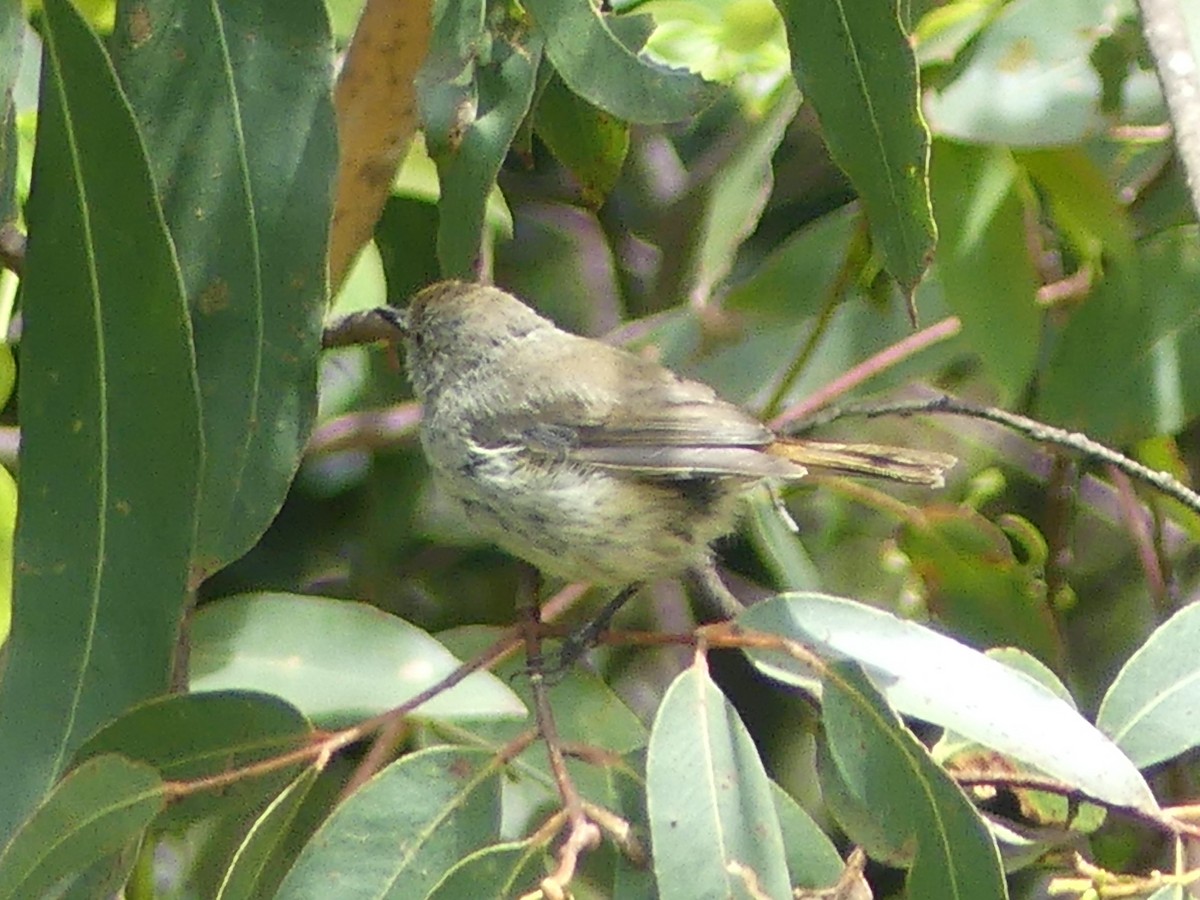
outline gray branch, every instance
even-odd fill
[[[1195,50],[1190,39],[1188,23],[1180,0],[1138,0],[1144,34],[1153,57],[1157,74],[1167,103],[1177,149],[1182,161],[1194,208],[1200,217],[1200,71]]]

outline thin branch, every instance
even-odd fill
[[[1161,559],[1153,536],[1149,512],[1142,504],[1129,477],[1111,465],[1107,469],[1116,490],[1120,510],[1130,540],[1143,570],[1150,594],[1159,610],[1166,608],[1167,584]]]
[[[590,819],[606,832],[617,846],[637,868],[646,868],[649,863],[649,854],[647,849],[637,837],[629,822],[607,809],[585,801],[584,810]]]
[[[1147,875],[1131,875],[1111,872],[1086,861],[1078,852],[1074,854],[1075,871],[1082,877],[1052,877],[1046,887],[1048,896],[1074,895],[1080,898],[1097,898],[1101,900],[1115,900],[1119,898],[1139,898],[1158,895],[1158,891],[1165,887],[1175,888],[1191,895],[1186,889],[1200,878],[1200,870],[1186,870],[1183,864],[1180,843],[1176,841],[1176,865],[1174,873],[1169,875],[1155,869]],[[1180,896],[1173,892],[1169,896]]]
[[[780,430],[793,423],[803,419],[875,376],[932,345],[951,338],[958,334],[961,329],[961,321],[956,317],[948,317],[901,340],[850,369],[824,387],[810,395],[802,402],[786,410],[768,423],[773,429]]]
[[[396,447],[414,438],[422,415],[421,406],[415,401],[407,401],[382,409],[356,411],[331,418],[317,427],[313,432],[306,449],[306,455],[315,456],[353,450],[367,450]],[[0,430],[0,459],[2,459],[4,434]]]
[[[999,424],[1023,434],[1036,442],[1066,448],[1085,458],[1112,466],[1133,479],[1149,485],[1200,515],[1200,495],[1167,473],[1152,469],[1078,432],[1071,432],[994,407],[978,407],[943,396],[932,400],[876,406],[847,406],[820,417],[808,426],[828,423],[847,416],[860,416],[870,418],[892,415],[941,414],[959,415]]]
[[[403,311],[386,306],[369,309],[347,315],[330,323],[325,327],[322,337],[322,348],[326,349],[383,342],[394,342],[402,338],[405,332],[405,319]]]
[[[1200,67],[1190,40],[1191,33],[1180,0],[1138,0],[1144,34],[1154,60],[1156,72],[1166,100],[1174,131],[1175,143],[1184,168],[1194,210],[1200,215]]]
[[[531,692],[533,697],[536,722],[547,751],[550,768],[562,802],[569,829],[566,838],[558,850],[558,868],[541,882],[541,888],[548,898],[562,898],[575,873],[580,855],[599,844],[601,830],[587,817],[582,799],[567,770],[563,746],[556,727],[544,673],[544,661],[541,644],[542,624],[536,589],[522,589],[521,610],[523,617],[523,631]]]
[[[962,787],[985,787],[1014,790],[1035,790],[1060,796],[1072,801],[1092,804],[1173,834],[1187,834],[1194,837],[1200,837],[1200,826],[1176,818],[1167,811],[1154,815],[1135,808],[1119,806],[1093,797],[1077,788],[1057,780],[1036,774],[1017,772],[973,771],[966,769],[947,773]]]
[[[7,268],[20,277],[23,273],[26,250],[26,238],[16,227],[10,224],[0,225],[0,267]]]
[[[408,731],[411,725],[407,717],[397,717],[381,728],[372,742],[370,749],[340,791],[336,805],[342,803],[368,781],[390,761],[401,741]]]
[[[356,726],[361,737],[379,730],[377,741],[352,777],[351,782],[362,783],[386,762],[389,741],[399,734],[400,725],[416,708],[458,684],[471,674],[495,664],[513,653],[520,644],[516,634],[510,631],[504,634],[480,655],[461,665],[445,677],[396,708]]]
[[[769,418],[778,414],[784,402],[800,375],[811,360],[826,333],[841,302],[851,279],[849,259],[845,259],[828,290],[815,324],[804,345],[791,363],[779,382],[761,413],[764,418]]]
[[[1078,474],[1075,460],[1066,453],[1054,455],[1044,494],[1045,506],[1042,531],[1047,541],[1047,555],[1044,572],[1047,594],[1052,604],[1056,604],[1069,584],[1067,573],[1072,560],[1072,529],[1074,524],[1077,494]]]
[[[409,715],[426,702],[461,682],[472,673],[490,666],[514,652],[520,645],[521,638],[515,629],[510,629],[479,655],[461,665],[440,680],[397,707],[363,721],[352,727],[320,736],[316,741],[295,750],[208,777],[191,781],[169,782],[169,795],[177,797],[220,788],[247,778],[259,777],[301,763],[315,761],[318,766],[323,766],[329,757],[343,748],[376,732]]]

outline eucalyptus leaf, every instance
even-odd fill
[[[697,113],[714,99],[714,89],[695,74],[658,65],[633,53],[622,44],[593,4],[559,0],[527,0],[525,5],[545,39],[547,55],[567,85],[576,93],[594,105],[628,122],[646,124],[680,121]]]
[[[20,490],[38,501],[25,504],[17,527],[14,614],[0,699],[0,757],[8,762],[6,802],[0,805],[0,844],[46,791],[86,736],[129,706],[166,691],[189,585],[202,457],[201,425],[189,320],[174,250],[160,209],[140,133],[102,45],[69,1],[46,0],[42,32],[45,45],[33,186],[27,210],[30,233],[22,291]]]
[[[1200,717],[1200,662],[1195,651],[1200,644],[1200,605],[1192,603],[1184,607],[1156,629],[1121,669],[1102,701],[1097,717],[1097,725],[1140,767],[1148,767],[1183,753],[1200,744],[1200,733],[1194,725]]]
[[[1029,677],[928,628],[850,600],[814,593],[793,593],[758,604],[739,616],[740,625],[797,641],[829,660],[851,659],[859,663],[891,705],[900,712],[939,725],[1017,759],[1100,800],[1157,814],[1158,804],[1132,761],[1058,696]],[[779,651],[748,651],[753,663],[768,676],[812,690],[817,689],[817,678],[793,658]]]

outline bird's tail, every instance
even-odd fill
[[[954,456],[938,452],[864,443],[844,443],[813,441],[805,439],[780,437],[764,450],[769,454],[782,457],[807,468],[815,474],[848,474],[881,478],[936,488],[944,486],[944,473],[958,462]]]

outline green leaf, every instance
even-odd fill
[[[863,202],[876,245],[881,249],[889,272],[910,295],[928,265],[936,237],[928,189],[929,134],[920,113],[918,76],[913,50],[900,25],[895,3],[836,0],[775,0],[786,22],[794,76],[806,100],[816,108],[831,156],[849,176]]]
[[[522,897],[535,888],[545,874],[544,847],[524,841],[492,845],[467,856],[454,866],[427,896],[426,900],[476,900],[481,897]]]
[[[700,296],[708,296],[726,277],[732,269],[739,249],[758,225],[774,184],[772,161],[784,137],[786,129],[799,108],[800,98],[794,87],[788,85],[779,91],[771,108],[751,128],[714,177],[706,199],[697,237],[695,285],[693,289]]]
[[[256,820],[239,846],[226,873],[216,896],[216,900],[245,900],[274,896],[274,891],[264,892],[271,884],[272,863],[278,856],[318,773],[315,768],[309,768],[284,789]]]
[[[228,890],[246,887],[257,900],[273,900],[280,884],[305,844],[338,803],[345,786],[361,759],[353,754],[340,754],[325,761],[323,766],[310,765],[301,773],[292,768],[288,777],[274,783],[273,794],[266,796],[261,804],[252,809],[227,807],[199,826],[204,838],[195,845],[195,853],[181,889],[191,897],[216,898],[228,879]],[[316,771],[316,778],[309,783],[306,773]],[[289,809],[291,799],[298,800],[298,809]],[[285,818],[289,820],[286,828],[281,827]]]
[[[822,771],[823,781],[835,777],[861,810],[867,810],[898,854],[888,860],[911,865],[907,883],[908,896],[940,900],[977,900],[1008,897],[996,844],[971,803],[949,776],[930,759],[925,749],[893,712],[861,669],[852,663],[836,663],[824,681],[822,708],[830,766]],[[851,829],[851,840],[863,842]]]
[[[821,575],[815,563],[777,509],[776,502],[765,487],[753,489],[744,502],[746,510],[744,533],[753,544],[772,577],[775,585],[785,590],[818,590],[821,586]]]
[[[436,252],[437,211],[435,205],[406,197],[391,196],[387,201],[375,229],[375,240],[385,278],[389,303],[399,306],[420,288],[439,279],[439,269]]]
[[[644,749],[625,756],[623,765],[608,764],[603,767],[606,791],[602,794],[590,794],[587,799],[620,816],[630,827],[633,835],[645,850],[649,829],[646,808],[644,759]],[[601,897],[657,898],[653,873],[648,866],[636,862],[612,841],[605,840],[595,853],[597,857],[595,866],[590,859],[586,861],[585,876],[596,888]]]
[[[24,506],[16,540],[15,606],[7,669],[0,691],[0,757],[8,761],[8,799],[0,808],[0,836],[8,835],[50,785],[83,738],[126,707],[166,690],[188,582],[202,447],[189,327],[177,266],[137,130],[101,45],[67,0],[48,0],[44,20],[45,49],[33,191],[29,202],[30,241],[23,289],[21,489],[31,501]]]
[[[353,721],[398,706],[453,671],[460,663],[440,643],[415,626],[366,604],[300,595],[266,594],[240,596],[205,605],[192,620],[191,688],[194,692],[236,689],[261,691],[283,697],[309,716],[323,723]],[[525,716],[525,708],[509,686],[490,673],[478,672],[418,708],[417,716],[442,719]]]
[[[552,76],[539,96],[535,112],[535,131],[560,163],[570,170],[579,183],[583,202],[594,209],[600,207],[619,178],[629,146],[629,125],[590,104],[571,91],[558,76]]]
[[[0,646],[7,640],[11,625],[13,586],[14,541],[17,515],[18,497],[17,485],[9,470],[0,465]]]
[[[1008,537],[995,525],[969,507],[931,507],[903,521],[896,537],[899,548],[910,558],[914,570],[926,585],[930,610],[954,633],[982,647],[1013,645],[1029,651],[1052,666],[1062,664],[1063,648],[1054,617],[1046,599],[1046,586],[1041,574],[1042,560],[1025,565],[1017,560]]]
[[[670,686],[656,714],[647,755],[647,800],[659,897],[665,898],[788,897],[791,891],[779,821],[775,811],[770,784],[753,741],[737,713],[709,678],[705,667],[698,663],[680,675]]]
[[[420,200],[435,205],[441,192],[436,165],[427,150],[424,134],[418,131],[409,147],[408,154],[398,170],[393,184],[391,200],[402,199]],[[513,216],[499,187],[495,185],[489,196],[485,211],[485,222],[491,231],[510,239],[513,234]],[[417,233],[423,241],[436,235],[436,228],[421,227]],[[402,299],[406,299],[414,290],[396,293]],[[436,268],[431,278],[436,279]],[[420,286],[429,282],[427,278]]]
[[[1004,0],[955,0],[947,5],[934,7],[922,16],[913,33],[918,61],[922,67],[935,63],[951,63],[959,53],[995,15],[1004,4]]]
[[[499,171],[518,128],[529,110],[542,50],[542,38],[538,32],[496,34],[484,53],[481,46],[485,41],[480,14],[483,8],[476,0],[457,0],[448,4],[436,26],[427,60],[417,81],[428,152],[437,165],[441,188],[439,204],[438,257],[444,277],[476,279],[482,258],[485,212]]]
[[[99,860],[117,852],[146,829],[165,804],[165,786],[156,772],[148,766],[111,755],[91,760],[69,774],[49,794],[0,854],[0,900],[19,900],[47,895],[51,888],[80,873]],[[47,10],[56,2],[48,0]]]
[[[385,769],[341,804],[311,839],[280,887],[276,900],[301,900],[305,898],[422,898],[440,877],[466,854],[486,845],[499,837],[501,771],[492,752],[440,746],[406,756]],[[506,896],[481,889],[477,896]]]
[[[211,777],[302,747],[312,736],[312,729],[298,711],[270,695],[234,694],[173,695],[153,700],[134,708],[96,733],[77,751],[77,761],[112,752],[154,766],[165,779],[176,782],[195,781]],[[201,792],[175,800],[167,814],[172,822],[191,822],[218,812],[253,809],[282,788],[295,774],[295,768],[239,780],[216,791]]]
[[[17,374],[15,358],[12,345],[5,343],[0,343],[0,409],[5,408],[11,399],[16,385],[16,378]]]
[[[488,44],[485,26],[485,0],[447,0],[435,9],[429,49],[416,79],[416,85],[424,135],[431,156],[451,152],[458,135],[461,117],[477,106],[478,97],[476,79],[477,58],[482,56]]]
[[[1139,282],[1149,276],[1136,267],[1123,267],[1118,271],[1110,270],[1094,284],[1085,304],[1072,311],[1043,374],[1037,399],[1037,417],[1060,426],[1083,431],[1095,440],[1124,443],[1155,433],[1173,433],[1170,425],[1183,394],[1177,370],[1188,362],[1177,358],[1171,345],[1187,337],[1187,331],[1166,335],[1165,354],[1153,369],[1144,364],[1154,351],[1156,314],[1148,291],[1140,288]],[[1172,291],[1184,285],[1184,272],[1175,272],[1165,290]]]
[[[18,212],[17,181],[19,152],[15,105],[10,93],[0,93],[0,226],[6,225],[16,220]],[[5,280],[14,277],[10,274],[4,276]]]
[[[1038,0],[1014,0],[1006,5],[976,39],[961,71],[947,86],[930,91],[924,107],[934,133],[965,141],[1035,147],[1071,144],[1093,134],[1103,134],[1116,122],[1102,107],[1103,82],[1090,57],[1098,40],[1118,29],[1120,21],[1134,14],[1134,4],[1128,0],[1104,4],[1088,0],[1059,0],[1051,5]],[[1153,73],[1132,66],[1123,90],[1124,104],[1117,119],[1121,122],[1161,121],[1165,113]]]
[[[932,630],[853,601],[816,593],[791,593],[757,604],[737,619],[740,625],[794,640],[826,658],[855,660],[873,677],[891,705],[904,714],[948,728],[983,745],[1016,758],[1103,801],[1155,813],[1157,803],[1137,769],[1119,749],[1051,691],[1026,676]],[[791,657],[777,652],[750,651],[749,656],[758,669],[770,677],[812,691],[820,689],[815,677]]]
[[[861,217],[851,207],[844,207],[812,221],[790,235],[770,252],[747,278],[732,288],[723,302],[727,308],[755,313],[778,322],[793,322],[798,318],[816,314],[832,289],[840,286],[837,281]],[[805,290],[797,291],[797,285],[803,285]]]
[[[151,0],[121,4],[116,38],[118,70],[146,138],[167,221],[178,250],[193,323],[208,457],[202,496],[197,564],[207,574],[243,555],[274,520],[297,468],[314,419],[321,315],[326,299],[326,258],[337,148],[330,89],[332,45],[321,0],[261,0],[257,2]]]
[[[1042,314],[1036,302],[1037,273],[1029,251],[1026,230],[1027,211],[1021,197],[1019,170],[1006,149],[979,149],[938,141],[934,145],[931,183],[940,236],[936,258],[937,272],[948,304],[961,317],[963,338],[979,356],[1006,399],[1016,398],[1025,387],[1033,371],[1040,344]]]
[[[1146,900],[1187,900],[1188,896],[1188,888],[1183,884],[1176,883],[1165,885],[1157,889],[1151,894],[1147,896]]]
[[[1140,767],[1148,767],[1183,753],[1200,743],[1195,723],[1200,716],[1200,659],[1195,651],[1200,644],[1200,605],[1187,605],[1157,628],[1121,669],[1102,701],[1097,717],[1097,725]]]
[[[697,113],[715,99],[715,91],[695,74],[657,65],[632,53],[618,40],[593,4],[561,0],[527,0],[525,6],[546,43],[546,54],[569,88],[595,106],[631,123],[650,124],[680,121]]]
[[[802,318],[809,300],[831,303],[832,315],[815,349],[785,397],[783,407],[828,386],[851,368],[912,335],[911,322],[901,304],[893,303],[883,310],[861,291],[851,291],[845,302],[834,302],[841,292],[830,286],[824,296],[802,297],[804,281],[798,281],[777,298],[764,293],[760,298],[767,308],[763,315],[746,315],[736,340],[723,341],[717,346],[705,341],[707,331],[694,310],[682,307],[655,317],[637,347],[654,342],[666,364],[680,374],[706,382],[716,388],[722,397],[752,409],[761,409],[817,325],[818,317]],[[915,379],[931,376],[951,361],[967,352],[959,335],[938,341],[857,386],[844,400],[911,383]],[[929,278],[921,285],[922,309],[939,318],[946,314],[937,284]],[[815,239],[808,249],[818,251],[829,242]],[[797,310],[786,322],[781,321],[789,303]],[[753,306],[755,299],[746,291],[746,306]],[[815,291],[826,286],[814,283]]]
[[[1105,266],[1105,256],[1127,267],[1135,256],[1133,225],[1126,207],[1117,199],[1112,183],[1081,148],[1026,150],[1017,155],[1017,162],[1026,169],[1045,195],[1055,222],[1070,240],[1082,262],[1098,267]]]
[[[798,887],[821,888],[832,886],[843,872],[843,863],[833,843],[802,806],[776,783],[771,781],[772,798],[780,826],[791,883]]]
[[[646,45],[647,55],[668,65],[687,68],[710,80],[730,84],[744,108],[757,108],[761,99],[783,81],[790,72],[790,60],[782,17],[772,0],[638,0],[623,3],[619,0],[611,5],[619,11],[634,7],[652,15],[656,26]],[[613,26],[628,20],[617,18],[612,21]]]
[[[139,832],[133,836],[116,852],[103,857],[91,865],[70,883],[70,887],[55,895],[55,900],[93,900],[97,898],[122,897],[121,892],[140,876],[138,864],[142,858],[140,853],[146,834]],[[145,868],[144,860],[141,869]]]
[[[647,734],[644,724],[622,699],[599,675],[580,666],[574,666],[555,684],[549,698],[560,739],[567,743],[602,747],[614,756],[627,754],[645,747]],[[469,736],[473,742],[497,751],[530,727],[529,720],[497,719],[455,723],[456,734]],[[438,638],[460,658],[472,658],[499,636],[499,628],[467,627],[439,634]],[[512,769],[536,783],[549,796],[554,790],[545,748],[535,743],[512,761]],[[612,789],[611,776],[602,769],[568,760],[568,766],[582,796],[600,798],[607,797]],[[493,667],[495,675],[509,685],[527,707],[532,709],[533,701],[523,658],[511,657]],[[546,651],[552,658],[553,644],[547,644]]]
[[[1038,402],[1038,417],[1088,434],[1092,438],[1113,443],[1128,443],[1151,434],[1175,434],[1200,413],[1200,321],[1195,314],[1195,299],[1200,289],[1200,232],[1194,224],[1157,234],[1138,245],[1136,266],[1110,265],[1084,304],[1073,311],[1042,378]]]
[[[0,226],[17,219],[18,211],[16,186],[17,176],[17,151],[16,114],[13,91],[19,69],[25,25],[20,0],[0,0]]]
[[[989,816],[984,816],[998,842],[1001,854],[1009,871],[1028,864],[1039,857],[1050,847],[1071,841],[1080,832],[1092,832],[1103,823],[1107,815],[1104,808],[1055,793],[1015,787],[1010,791],[1020,805],[1020,822]],[[934,760],[952,771],[996,772],[1005,775],[1030,775],[1036,777],[1042,773],[1011,758],[985,748],[950,731],[945,731],[930,750]],[[1034,657],[1018,649],[1007,647],[987,651],[988,657],[1024,674],[1051,691],[1075,709],[1075,704],[1067,689],[1054,672]]]
[[[25,31],[25,21],[20,0],[0,0],[0,96],[6,96],[11,101],[10,95],[16,80],[20,65],[22,44]]]

